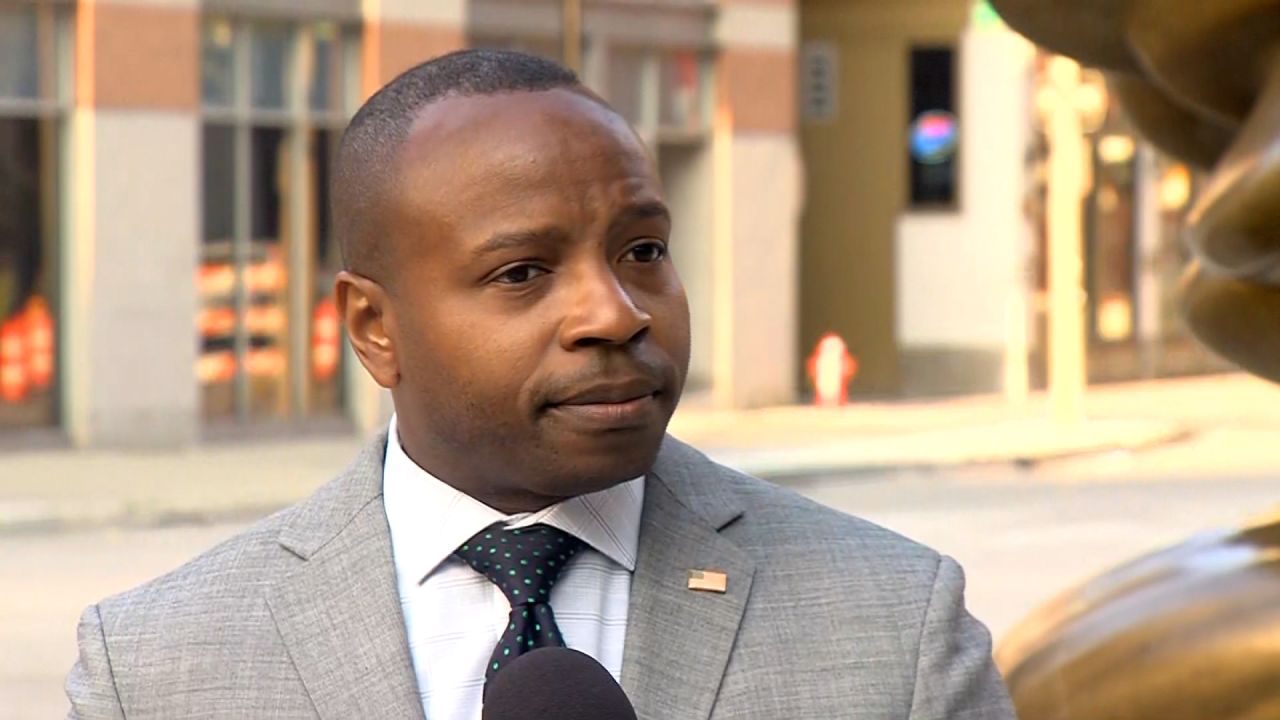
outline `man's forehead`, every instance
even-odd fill
[[[486,206],[498,199],[483,196],[496,190],[526,195],[538,189],[549,191],[564,190],[566,184],[590,186],[623,178],[656,188],[659,184],[651,158],[626,121],[597,99],[572,90],[560,90],[449,98],[422,109],[395,161],[393,196],[412,207],[450,214],[440,203],[452,204],[477,194]]]
[[[580,206],[610,215],[636,202],[661,202],[661,185],[648,153],[624,119],[594,98],[569,89],[543,92],[448,98],[423,109],[396,159],[389,208],[398,220],[420,228],[426,223],[443,232],[511,225],[513,217],[530,224],[560,224],[559,214]]]
[[[626,121],[601,101],[581,89],[557,88],[552,90],[532,92],[523,91],[488,95],[447,97],[421,108],[416,115],[404,145],[404,155],[415,160],[447,155],[446,150],[464,150],[472,154],[485,153],[489,154],[516,149],[531,150],[543,145],[582,146],[587,139],[601,140],[618,146],[618,151],[644,154],[643,148]]]

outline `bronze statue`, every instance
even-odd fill
[[[1280,0],[990,0],[1007,24],[1042,46],[1104,70],[1113,94],[1140,132],[1167,153],[1211,172],[1208,185],[1188,216],[1189,239],[1196,258],[1184,274],[1181,302],[1190,327],[1208,346],[1250,372],[1280,383]],[[1039,610],[1007,637],[997,654],[1022,720],[1280,720],[1280,518],[1238,531],[1204,536],[1138,560],[1084,584]]]
[[[1206,534],[1169,549],[1146,556],[1089,581],[1038,609],[1003,640],[996,655],[1022,720],[1273,720],[1280,717],[1280,521],[1270,521],[1240,530]]]

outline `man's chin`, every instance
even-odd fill
[[[544,490],[551,494],[563,497],[570,497],[602,491],[645,475],[651,470],[662,442],[660,435],[656,441],[635,442],[619,447],[600,447],[582,448],[576,451],[567,448],[561,458],[564,462],[562,468],[552,474],[544,484]]]

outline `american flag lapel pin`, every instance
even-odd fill
[[[727,574],[721,571],[702,569],[693,569],[688,572],[688,590],[718,593],[722,594],[727,591]]]

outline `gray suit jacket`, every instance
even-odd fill
[[[832,511],[775,486],[724,468],[669,438],[647,482],[621,682],[645,720],[767,719],[964,720],[1013,718],[1008,697],[990,658],[990,635],[963,607],[963,574],[953,561],[869,523]],[[381,493],[385,435],[374,441],[344,473],[303,503],[275,514],[168,575],[86,609],[79,626],[79,659],[66,681],[72,718],[352,718],[423,718],[406,641]],[[729,576],[725,594],[688,590],[690,569],[718,569]]]

